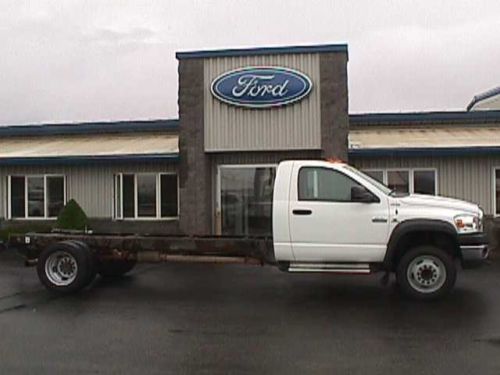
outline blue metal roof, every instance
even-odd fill
[[[314,53],[340,52],[347,53],[348,49],[347,44],[326,44],[322,45],[296,46],[269,47],[255,48],[241,48],[230,49],[208,50],[195,51],[177,52],[175,57],[179,60],[186,59],[200,58],[223,57],[248,56],[264,55],[287,54]]]
[[[348,152],[349,157],[353,156],[356,157],[399,157],[403,156],[408,157],[414,157],[443,156],[485,155],[500,154],[500,147],[454,147],[434,148],[428,147],[430,148],[391,148],[353,149],[349,149]]]
[[[0,158],[0,166],[11,165],[82,165],[106,163],[106,164],[113,163],[146,162],[166,162],[164,161],[177,162],[179,159],[179,153],[167,153],[163,154],[115,155],[91,156],[40,157]]]
[[[179,121],[175,119],[169,120],[151,120],[129,121],[105,122],[74,123],[68,124],[50,124],[30,125],[8,126],[0,126],[0,137],[13,136],[73,135],[84,134],[100,134],[123,133],[135,132],[164,131],[177,131],[179,127]]]
[[[121,121],[111,122],[100,122],[78,123],[26,125],[8,126],[0,126],[0,136],[37,136],[44,135],[101,134],[158,131],[170,131],[174,132],[179,130],[179,119],[161,119],[159,120]],[[464,111],[448,112],[426,112],[404,113],[379,113],[353,114],[349,115],[350,125],[401,125],[429,123],[429,124],[446,123],[473,123],[500,122],[500,110],[494,111],[482,111],[468,112]]]
[[[350,125],[402,125],[415,124],[462,123],[473,123],[500,122],[500,109],[493,111],[477,111],[473,112],[461,111],[429,112],[399,113],[379,113],[353,114],[349,115],[349,119]]]
[[[13,136],[23,136],[97,134],[158,131],[168,131],[177,132],[179,128],[179,119],[165,120],[102,122],[63,124],[50,124],[15,126],[0,126],[0,137]],[[482,111],[472,112],[459,111],[455,112],[388,113],[353,114],[349,116],[351,126],[367,126],[432,124],[491,123],[500,123],[500,111]],[[106,162],[124,162],[159,161],[164,160],[177,161],[179,157],[178,153],[172,154],[104,156],[49,157],[33,159],[27,158],[8,158],[0,159],[0,165],[39,164],[82,164]],[[412,148],[350,149],[349,156],[357,156],[361,157],[370,156],[450,156],[479,154],[500,154],[500,147],[463,147],[461,148]]]
[[[481,101],[488,99],[495,96],[500,95],[500,86],[495,88],[494,88],[478,95],[474,96],[472,100],[467,107],[467,111],[470,111],[474,105]]]

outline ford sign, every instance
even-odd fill
[[[286,68],[278,67],[250,67],[235,70],[222,74],[213,81],[211,87],[212,94],[218,99],[228,104],[245,107],[254,108],[266,108],[287,105],[301,100],[307,96],[311,91],[312,87],[312,83],[309,77],[298,71]]]

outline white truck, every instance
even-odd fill
[[[10,244],[18,249],[27,259],[27,264],[36,264],[40,280],[49,290],[65,293],[74,292],[87,286],[99,272],[102,276],[120,276],[131,270],[137,262],[190,262],[268,264],[288,272],[316,272],[350,274],[369,274],[374,272],[395,273],[398,286],[405,295],[422,299],[432,299],[445,295],[455,284],[458,263],[464,268],[481,265],[488,257],[487,237],[483,230],[483,212],[477,205],[454,199],[425,195],[400,194],[352,167],[340,162],[299,160],[281,162],[278,167],[273,196],[273,237],[171,236],[79,233],[73,232],[34,233],[10,236]]]

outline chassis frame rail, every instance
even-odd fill
[[[41,252],[49,246],[62,241],[79,241],[86,244],[98,260],[109,260],[113,259],[134,260],[140,262],[187,261],[200,262],[265,264],[276,265],[273,248],[272,238],[258,237],[190,236],[169,236],[105,234],[71,233],[59,233],[38,233],[16,234],[10,235],[9,246],[16,248],[26,259],[28,264],[35,263]]]

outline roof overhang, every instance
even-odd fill
[[[0,138],[0,165],[57,164],[67,164],[127,162],[177,161],[179,153],[178,144],[178,135],[166,133],[151,133],[120,134],[100,134],[28,137],[8,137]]]
[[[441,156],[459,156],[482,155],[487,155],[500,154],[500,146],[494,147],[453,147],[433,148],[429,147],[411,148],[380,148],[358,149],[349,149],[348,155],[354,157],[399,157],[403,156],[408,157],[418,157]]]
[[[165,162],[163,161],[176,162],[179,160],[179,153],[173,153],[171,154],[161,154],[139,155],[125,155],[115,156],[111,155],[103,156],[77,156],[55,157],[15,158],[0,158],[0,166],[19,165],[80,165],[99,164],[141,162]]]

